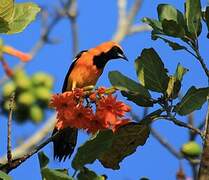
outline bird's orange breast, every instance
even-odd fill
[[[75,66],[70,74],[70,75],[68,78],[68,83],[67,90],[71,90],[77,87],[78,88],[87,87],[85,86],[95,85],[98,79],[101,75],[103,71],[103,69],[99,69],[93,64],[93,60],[94,56],[91,52],[84,52],[77,62],[76,61]]]

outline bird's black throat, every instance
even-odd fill
[[[106,55],[106,53],[102,53],[99,55],[94,57],[93,62],[94,66],[95,64],[98,69],[103,69],[104,68],[106,64],[109,60]]]

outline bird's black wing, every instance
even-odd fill
[[[70,66],[68,71],[65,77],[62,89],[62,92],[65,92],[67,88],[68,82],[68,78],[75,65],[77,61],[81,56],[84,52],[87,52],[87,50],[82,50],[84,51],[79,52],[76,56],[74,60]]]

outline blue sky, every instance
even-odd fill
[[[184,94],[190,86],[203,87],[207,86],[207,81],[201,68],[199,63],[190,55],[182,51],[174,52],[164,43],[160,41],[152,41],[150,37],[150,32],[143,32],[128,37],[123,40],[121,44],[130,62],[114,61],[108,64],[102,76],[99,80],[97,85],[108,86],[110,85],[108,78],[108,71],[117,70],[136,80],[136,76],[134,68],[134,60],[141,52],[143,48],[153,47],[157,50],[170,74],[174,73],[176,66],[179,62],[190,71],[185,75],[182,90]],[[164,180],[171,179],[175,179],[175,174],[178,168],[179,162],[151,136],[145,145],[137,149],[136,153],[128,157],[120,164],[121,169],[117,171],[103,168],[99,162],[87,166],[99,174],[107,174],[109,179],[118,180],[134,180],[144,176],[154,179],[159,179]],[[95,0],[87,1],[78,0],[78,7],[79,15],[77,21],[78,25],[79,43],[79,50],[88,49],[112,38],[117,26],[117,6],[116,1],[109,0],[103,1],[99,1]],[[50,37],[59,39],[60,43],[52,45],[46,45],[31,62],[27,64],[26,68],[27,74],[32,74],[38,71],[45,71],[54,76],[55,80],[54,93],[60,92],[64,77],[72,60],[72,42],[70,25],[67,19],[63,19],[53,30]],[[37,41],[40,35],[40,22],[38,19],[33,23],[22,33],[9,36],[3,36],[5,43],[13,46],[25,52],[29,51]],[[185,129],[177,127],[168,122],[160,121],[154,124],[155,128],[178,149],[188,140],[188,133]],[[37,155],[35,155],[11,173],[14,180],[25,179],[31,179],[36,180],[41,179]],[[147,17],[157,18],[156,6],[160,3],[168,3],[173,5],[183,11],[183,1],[161,0],[146,0],[143,4],[141,9],[138,14],[135,22],[140,24],[140,19]],[[14,141],[13,145],[15,146],[15,140],[29,136],[44,124],[36,126],[28,122],[24,126],[13,123],[13,127],[12,136]],[[44,150],[50,158],[50,167],[57,168],[69,168],[71,163],[68,159],[64,164],[53,160],[52,155],[52,144],[49,144]],[[6,118],[1,117],[0,130],[0,140],[1,144],[0,153],[2,156],[6,151]],[[206,28],[204,24],[204,30],[200,38],[200,50],[204,59],[208,58],[208,48],[206,36]],[[199,111],[195,114],[195,123],[198,124],[204,118],[206,111],[206,105],[204,105],[203,110]],[[55,7],[58,1],[44,0],[46,1],[36,0],[35,2],[41,6],[48,7],[46,6]],[[127,103],[133,107],[134,112],[140,115],[142,112],[142,108],[135,106],[132,102]],[[83,143],[87,136],[84,132],[79,133],[79,144]],[[188,176],[192,174],[187,162],[183,161],[184,168]],[[8,59],[11,66],[17,64],[18,60],[9,57]],[[128,8],[134,1],[128,0]],[[2,68],[0,70],[0,77],[3,73]],[[206,0],[201,3],[206,5]],[[186,118],[179,117],[182,121]],[[26,2],[22,0],[17,1],[18,2]],[[71,168],[69,173],[72,174]],[[50,118],[50,111],[48,115]]]

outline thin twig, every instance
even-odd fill
[[[189,129],[193,131],[198,134],[204,139],[204,135],[200,129],[196,128],[191,125],[179,120],[178,121],[175,117],[171,117],[163,116],[161,117],[167,120],[171,121],[175,124],[181,127],[184,127]]]
[[[55,113],[43,126],[44,127],[40,129],[30,137],[26,140],[25,139],[24,143],[14,149],[13,149],[12,153],[13,159],[15,159],[19,158],[23,156],[35,146],[42,141],[47,136],[49,132],[53,130],[55,123],[56,117]],[[5,164],[7,161],[7,160],[6,156],[4,156],[0,158],[0,162],[1,164]]]
[[[145,24],[140,24],[142,25],[133,25],[130,29],[128,33],[130,35],[141,32],[147,31],[151,31],[152,29],[149,25]]]
[[[209,150],[209,124],[207,123],[206,123],[207,125],[205,133],[205,139],[204,144],[203,151],[201,159],[199,171],[198,175],[198,179],[201,180],[207,180],[209,176],[209,152],[208,154]],[[209,120],[209,104],[208,106],[206,118],[206,122],[208,122]]]
[[[197,56],[197,58],[201,65],[208,79],[209,82],[209,71],[201,55],[200,54],[198,49],[196,48],[194,48],[194,50]]]
[[[58,136],[59,136],[59,135],[61,131],[59,131],[52,136],[45,140],[44,142],[37,146],[31,151],[27,154],[20,158],[13,160],[12,163],[8,163],[0,167],[0,171],[1,170],[7,173],[8,173],[19,166],[20,165],[29,158],[40,150],[52,141]]]
[[[132,24],[133,24],[135,18],[137,14],[139,9],[140,9],[141,6],[143,1],[141,0],[135,0],[135,1],[130,10],[128,15],[127,20],[130,25],[129,26]]]
[[[188,118],[188,124],[189,124],[194,127],[194,117],[193,113],[191,113],[187,116]],[[198,133],[196,133],[193,131],[188,131],[189,135],[189,140],[192,141],[194,140],[197,134]]]
[[[78,52],[78,39],[77,24],[76,17],[77,19],[77,1],[75,0],[71,0],[70,3],[70,4],[67,10],[67,15],[69,19],[71,24],[72,36],[72,53],[74,58]]]
[[[138,11],[140,9],[142,2],[142,0],[135,0],[135,1],[132,6],[132,7],[127,14],[126,12],[127,0],[118,0],[118,12],[119,16],[118,21],[118,26],[116,31],[112,39],[118,43],[122,41],[127,34],[131,34],[129,32],[131,28]]]
[[[7,131],[8,129],[7,140],[7,159],[9,164],[13,163],[12,162],[12,155],[11,148],[12,150],[11,139],[11,132],[12,120],[12,116],[14,108],[14,101],[15,95],[14,91],[11,95],[10,99],[9,108],[8,124]]]
[[[168,141],[164,138],[153,128],[151,128],[151,133],[153,136],[154,137],[159,141],[161,145],[165,147],[168,151],[178,159],[182,159],[183,158],[182,154],[175,149],[172,145],[168,143]]]

